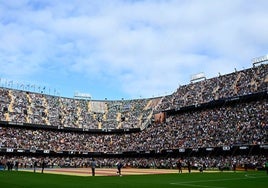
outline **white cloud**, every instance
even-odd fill
[[[99,83],[113,81],[123,95],[131,97],[143,96],[148,97],[173,91],[181,84],[187,84],[192,73],[205,72],[209,77],[216,76],[218,72],[227,73],[233,71],[235,67],[239,69],[249,67],[251,58],[267,53],[268,32],[267,21],[268,14],[265,8],[268,4],[265,0],[256,2],[237,0],[230,0],[216,1],[212,0],[198,1],[166,1],[162,0],[142,1],[82,1],[77,2],[69,1],[28,1],[9,1],[0,3],[0,41],[0,74],[12,77],[20,75],[33,78],[37,74],[46,75],[47,71],[56,74],[58,69],[73,75],[78,74],[78,78],[82,74],[90,80],[94,80]]]

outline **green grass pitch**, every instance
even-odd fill
[[[265,171],[241,172],[232,173],[234,172],[212,173],[171,174],[159,175],[134,175],[118,177],[120,176],[106,177],[102,176],[90,177],[84,177],[64,175],[45,174],[28,172],[16,172],[0,171],[0,187],[3,188],[100,188],[104,187],[115,188],[185,188],[189,188],[193,187],[198,188],[236,188],[240,187],[247,188],[268,188],[268,176]]]

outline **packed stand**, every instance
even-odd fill
[[[122,161],[124,168],[141,168],[164,169],[177,169],[177,165],[178,161],[181,161],[183,167],[186,171],[189,160],[192,169],[199,170],[201,166],[205,171],[205,169],[214,170],[233,170],[240,169],[246,170],[246,168],[251,169],[263,169],[267,158],[263,155],[254,155],[252,156],[239,155],[235,156],[225,156],[214,157],[210,156],[200,157],[172,158],[170,157],[152,158],[95,158],[97,168],[115,168],[118,161]],[[9,170],[15,169],[16,164],[18,169],[29,169],[34,168],[36,162],[36,166],[40,168],[43,160],[46,164],[46,168],[89,168],[92,160],[91,158],[71,157],[38,157],[16,156],[7,156],[3,155],[5,156],[0,156],[0,165],[2,164],[6,170],[8,170],[8,165],[12,166]],[[236,166],[236,169],[233,169],[234,165]]]
[[[170,96],[163,96],[162,103],[158,106],[157,111],[160,111],[172,109],[176,109],[181,107],[195,105],[209,102],[214,100],[225,99],[230,97],[241,96],[258,92],[267,91],[268,89],[268,64],[263,64],[253,68],[247,69],[240,71],[236,71],[230,74],[225,75],[203,80],[204,81],[194,82],[187,85],[180,86],[175,93]]]
[[[232,106],[224,106],[216,108],[181,113],[173,116],[167,117],[166,121],[160,124],[155,123],[141,132],[126,134],[95,134],[83,133],[65,132],[42,130],[32,130],[0,127],[0,134],[1,138],[0,143],[0,147],[5,148],[30,149],[34,147],[41,150],[64,151],[72,150],[79,151],[110,152],[113,153],[127,151],[146,151],[153,150],[157,151],[163,149],[192,148],[213,147],[217,147],[239,145],[259,145],[268,143],[268,119],[267,112],[268,106],[267,99],[263,99],[259,101],[254,101],[247,103],[239,103]]]
[[[40,125],[38,124],[62,127],[68,127],[86,129],[106,129],[129,128],[139,128],[145,119],[149,119],[149,114],[153,112],[153,106],[150,108],[146,108],[149,103],[155,99],[126,100],[114,101],[96,101],[76,99],[66,98],[53,96],[10,89],[0,88],[0,98],[1,102],[0,107],[0,120],[17,123],[26,123]]]

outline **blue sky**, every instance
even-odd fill
[[[76,0],[11,0],[9,1],[0,1],[0,85],[9,87],[26,89],[27,85],[31,91],[44,90],[45,93],[60,95],[66,97],[73,97],[75,92],[85,93],[91,95],[92,99],[101,100],[105,98],[110,100],[154,97],[173,93],[181,85],[188,84],[192,75],[197,73],[204,72],[207,78],[215,77],[219,73],[224,74],[252,66],[251,59],[267,54],[268,34],[268,1],[264,0],[201,0],[150,0],[146,1],[138,0]]]

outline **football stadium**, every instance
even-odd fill
[[[93,100],[89,98],[69,98],[24,90],[0,87],[0,181],[1,187],[108,187],[206,187],[210,188],[229,187],[266,187],[268,182],[267,166],[268,154],[268,66],[265,60],[253,64],[251,68],[207,79],[200,76],[194,77],[189,84],[180,86],[175,92],[169,95],[159,97],[128,100]]]

